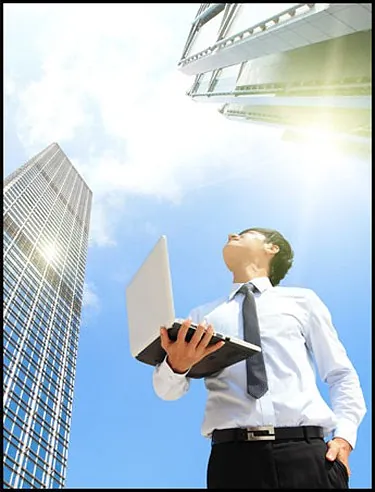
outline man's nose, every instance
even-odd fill
[[[234,238],[238,238],[239,237],[238,234],[233,233],[229,233],[231,234],[228,234],[228,240],[230,240]]]

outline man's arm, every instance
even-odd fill
[[[328,459],[332,455],[333,459],[337,456],[348,468],[347,459],[351,450],[355,447],[358,427],[366,412],[366,407],[358,376],[342,344],[332,323],[331,316],[328,309],[316,294],[312,291],[308,291],[308,299],[309,317],[305,331],[306,343],[314,355],[321,379],[329,385],[330,397],[333,410],[337,419],[337,425],[333,433],[334,440],[329,443],[330,450],[327,455]]]

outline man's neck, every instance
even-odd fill
[[[249,282],[254,279],[260,277],[268,277],[268,271],[264,268],[259,268],[254,265],[247,265],[245,266],[239,267],[233,270],[233,283],[245,283]]]

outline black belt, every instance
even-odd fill
[[[214,444],[237,441],[249,441],[272,440],[277,440],[288,439],[293,440],[300,439],[323,438],[324,436],[323,428],[319,426],[279,427],[274,428],[273,426],[262,426],[260,427],[234,428],[232,429],[215,429],[212,434],[212,444]]]

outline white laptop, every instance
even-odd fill
[[[152,250],[126,288],[126,299],[130,348],[132,356],[143,363],[155,366],[164,360],[166,354],[160,343],[160,326],[167,327],[170,339],[176,340],[178,331],[183,320],[175,317],[172,287],[166,237],[162,235]],[[226,343],[218,350],[204,358],[189,370],[188,376],[194,378],[202,378],[213,374],[231,365],[247,358],[261,351],[260,347],[236,338],[225,336],[215,331],[210,343],[215,343],[223,339]],[[198,325],[192,324],[185,339],[190,340]]]

